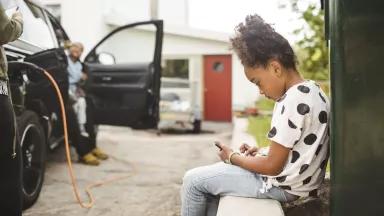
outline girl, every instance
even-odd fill
[[[268,155],[264,156],[257,154],[257,148],[243,145],[239,148],[240,152],[236,152],[226,145],[221,143],[218,144],[221,149],[219,153],[220,159],[228,163],[222,162],[190,170],[184,175],[182,191],[182,206],[181,215],[188,216],[216,215],[219,200],[220,196],[230,195],[232,196],[273,199],[283,202],[293,201],[301,197],[316,195],[317,190],[324,178],[328,156],[329,140],[328,128],[329,124],[328,118],[330,110],[330,104],[325,94],[315,82],[303,79],[296,68],[295,55],[289,43],[258,15],[253,15],[246,18],[245,22],[238,25],[236,29],[236,35],[231,39],[232,47],[241,60],[247,79],[258,87],[261,93],[275,102],[270,131],[267,135],[270,141],[270,147]]]

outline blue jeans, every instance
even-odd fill
[[[236,166],[221,162],[206,166],[198,167],[187,171],[183,179],[183,184],[181,192],[182,203],[181,210],[181,216],[215,216],[217,212],[220,197],[228,195],[242,197],[266,199],[273,199],[282,202],[289,202],[297,199],[298,197],[290,194],[278,187],[272,187],[267,193],[261,193],[260,190],[263,184],[261,176],[257,174]]]

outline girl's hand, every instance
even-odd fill
[[[219,146],[223,149],[219,151],[218,154],[221,160],[227,163],[228,163],[229,156],[233,151],[230,147],[226,145],[219,142]]]
[[[240,146],[239,150],[241,154],[242,152],[242,154],[249,150],[251,147],[252,146],[247,145],[249,144],[244,143]]]
[[[258,148],[254,146],[254,147],[249,146],[249,145],[244,143],[244,144],[241,145],[239,149],[241,153],[245,153],[245,156],[255,156],[257,153],[259,149]]]

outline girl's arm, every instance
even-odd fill
[[[282,145],[272,141],[270,145],[270,149],[268,155],[269,156],[244,156],[236,154],[232,155],[231,160],[231,164],[239,166],[250,171],[265,175],[276,176],[282,171],[285,164],[288,158],[290,150]],[[221,145],[223,150],[219,152],[219,156],[223,159],[230,159],[228,158],[232,151],[229,147],[225,145]]]

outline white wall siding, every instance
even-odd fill
[[[203,96],[204,92],[203,75],[203,57],[200,55],[194,55],[189,57],[189,78],[192,88],[193,88],[192,93],[192,99],[191,104],[196,104],[196,105],[202,112],[203,108]]]
[[[105,4],[104,5],[104,0],[66,0],[62,2],[62,24],[72,41],[78,41],[83,43],[85,47],[85,54],[109,31],[106,25],[104,25],[103,16],[102,16]]]
[[[158,0],[158,14],[160,19],[164,19],[165,30],[163,46],[163,59],[173,59],[178,58],[189,59],[189,64],[190,78],[191,82],[196,84],[197,94],[195,100],[198,105],[203,108],[204,85],[203,80],[203,55],[213,55],[232,54],[232,104],[233,110],[240,110],[248,106],[253,106],[259,95],[258,88],[249,82],[244,75],[243,68],[237,57],[229,49],[229,35],[195,29],[188,27],[188,16],[184,14],[187,7],[187,1],[183,0]],[[52,1],[61,2],[62,6],[62,24],[73,41],[79,41],[84,43],[86,53],[104,36],[113,29],[119,26],[137,21],[150,20],[150,0],[44,0],[47,2]],[[113,52],[123,53],[127,55],[127,59],[138,59],[145,58],[140,54],[151,52],[153,48],[150,44],[153,39],[154,32],[144,28],[145,29],[137,29],[134,34],[139,38],[135,39],[135,43],[125,42],[126,38],[122,37],[121,42],[111,43],[110,47],[124,48]],[[137,52],[127,52],[134,49]],[[147,43],[147,47],[142,45]],[[124,46],[120,45],[124,42]]]
[[[233,110],[243,110],[245,107],[254,106],[254,102],[258,99],[260,95],[258,87],[250,82],[249,82],[244,73],[244,70],[242,65],[238,57],[234,54],[232,56],[232,106]]]
[[[203,55],[224,54],[230,54],[229,48],[227,43],[210,40],[191,38],[170,34],[165,34],[163,46],[163,52],[164,56],[179,55],[200,55],[205,54]]]
[[[158,8],[159,19],[163,19],[168,24],[174,25],[187,26],[188,24],[188,4],[187,0],[157,0],[159,1]]]

